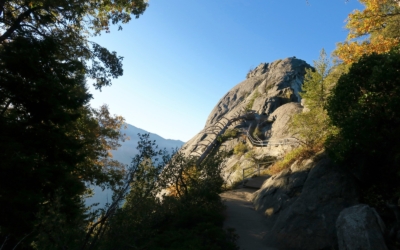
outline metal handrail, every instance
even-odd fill
[[[246,134],[249,140],[253,145],[258,146],[278,145],[288,145],[299,144],[298,139],[292,137],[274,140],[262,140],[258,139],[258,140],[252,137],[248,130]]]
[[[201,162],[212,150],[217,144],[216,142],[219,136],[233,123],[241,119],[245,119],[246,113],[245,115],[241,115],[237,117],[230,119],[224,117],[220,119],[220,120],[216,122],[220,124],[223,126],[222,128],[218,126],[214,125],[210,128],[217,129],[212,131],[215,136],[208,144],[204,149],[202,153],[200,153],[196,152],[201,155],[200,156],[198,161]],[[250,133],[249,133],[251,129],[251,124],[246,133],[247,137],[253,146],[257,146],[280,145],[288,145],[299,144],[298,140],[295,138],[287,138],[276,140],[262,140],[259,138],[253,138]],[[206,132],[210,127],[206,127],[201,131]],[[226,119],[227,121],[224,125],[222,122],[221,119]],[[219,128],[219,133],[214,131],[218,131]]]
[[[260,165],[268,163],[273,163],[277,161],[268,161],[270,162],[265,162],[257,163],[257,169],[254,171],[246,175],[245,174],[245,170],[256,167],[254,166],[253,166],[245,168],[242,169],[242,185],[244,185],[245,178],[249,177],[249,176],[254,174],[254,173],[258,172],[258,176],[261,176]]]
[[[254,168],[254,166],[249,167],[245,168],[242,169],[242,177],[243,175],[242,181],[242,185],[244,185],[245,178],[249,177],[249,176],[254,174],[254,173],[258,172],[259,177],[260,175],[260,167],[258,163],[257,166],[258,166],[256,170],[245,176],[245,170],[252,168]]]

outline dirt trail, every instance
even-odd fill
[[[278,249],[266,247],[263,243],[262,238],[268,229],[265,225],[265,220],[266,218],[256,212],[251,202],[250,203],[251,194],[257,190],[244,188],[242,189],[238,189],[225,192],[220,195],[227,207],[226,213],[227,217],[224,224],[224,228],[234,228],[239,236],[238,243],[241,250],[276,250]]]

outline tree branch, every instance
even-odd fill
[[[0,43],[9,38],[12,34],[20,25],[24,20],[26,18],[32,13],[35,11],[40,9],[40,7],[33,7],[35,8],[31,8],[24,12],[19,15],[18,17],[11,26],[7,30],[4,34],[0,36]],[[4,1],[5,0],[0,0],[0,1]]]
[[[7,235],[3,243],[0,248],[0,250],[2,250],[6,243],[10,235]]]
[[[13,250],[15,250],[20,243],[28,236],[33,233],[33,231],[23,237],[14,247]]]

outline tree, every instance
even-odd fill
[[[400,115],[399,111],[400,99],[400,76],[399,72],[400,64],[400,52],[398,48],[388,53],[363,56],[358,62],[353,64],[347,74],[342,75],[328,100],[327,110],[332,123],[339,128],[339,133],[330,137],[327,142],[327,148],[332,158],[348,167],[365,187],[378,186],[384,198],[393,198],[394,193],[399,191],[400,141]]]
[[[306,69],[306,73],[301,93],[300,94],[303,99],[304,97],[305,112],[300,113],[293,116],[289,124],[289,131],[295,136],[309,149],[320,149],[322,146],[324,141],[329,133],[334,133],[334,128],[330,124],[329,118],[325,109],[326,102],[331,90],[342,70],[341,66],[332,67],[324,49],[322,49],[318,60],[314,62],[314,69]]]
[[[13,41],[17,38],[23,38],[40,41],[49,38],[53,38],[54,42],[60,45],[63,53],[58,55],[60,61],[73,59],[78,60],[80,59],[83,63],[86,75],[96,80],[95,87],[100,88],[111,84],[111,77],[115,78],[122,75],[122,66],[121,62],[122,58],[117,56],[115,52],[111,52],[97,44],[88,40],[90,35],[97,35],[104,31],[109,31],[109,24],[127,23],[133,14],[137,19],[145,10],[148,3],[144,0],[124,0],[111,2],[109,1],[86,1],[80,0],[72,2],[67,0],[53,1],[17,1],[0,1],[0,28],[3,32],[0,36],[0,46]],[[87,64],[88,59],[91,65]]]
[[[141,137],[139,144],[139,154],[135,156],[129,169],[132,179],[125,203],[115,213],[109,222],[102,241],[99,245],[99,249],[123,249],[127,248],[148,249],[194,249],[198,250],[209,249],[237,249],[234,243],[235,237],[231,232],[227,232],[222,228],[224,219],[223,212],[224,207],[218,194],[221,190],[223,182],[221,175],[222,163],[223,158],[219,155],[210,155],[201,163],[197,165],[198,157],[187,157],[181,152],[177,152],[171,157],[158,150],[146,135]],[[167,189],[175,192],[162,195],[160,194]]]
[[[46,223],[50,223],[43,214],[57,213],[56,217],[68,224],[77,226],[71,222],[78,220],[85,220],[82,197],[87,191],[86,185],[116,186],[122,179],[122,166],[109,158],[108,150],[116,148],[123,137],[119,130],[123,123],[123,118],[111,116],[105,106],[96,111],[88,106],[91,96],[86,87],[86,76],[95,79],[95,85],[98,89],[111,84],[111,79],[122,75],[122,58],[89,40],[90,36],[107,30],[110,23],[114,24],[128,22],[132,15],[137,17],[147,8],[147,2],[140,0],[110,2],[106,1],[62,1],[0,1],[0,92],[0,156],[2,160],[0,167],[0,213],[7,216],[0,216],[0,239],[7,249],[19,244],[19,247],[30,249],[30,243],[44,234],[52,235]]]
[[[389,51],[400,42],[400,5],[398,0],[360,0],[361,3],[365,5],[365,9],[362,11],[357,10],[350,14],[349,14],[346,27],[349,29],[349,33],[347,37],[347,41],[338,44],[335,53],[338,57],[346,63],[352,63],[357,61],[363,54],[380,53],[385,53]],[[360,38],[365,38],[365,41],[360,41]]]
[[[310,109],[323,108],[326,102],[332,83],[328,81],[328,77],[332,71],[332,67],[324,49],[321,49],[319,60],[314,61],[314,69],[307,68],[303,86],[302,87],[301,97],[305,99],[305,105]]]

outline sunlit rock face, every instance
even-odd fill
[[[223,117],[232,118],[236,112],[248,106],[252,110],[256,111],[259,115],[272,113],[278,107],[288,102],[300,102],[301,98],[299,94],[304,79],[305,69],[311,67],[305,61],[294,58],[285,58],[287,59],[277,61],[270,63],[262,63],[247,74],[247,79],[233,87],[218,103],[211,112],[206,123],[206,127],[213,124]]]
[[[312,68],[305,61],[292,57],[270,63],[262,63],[248,73],[245,80],[235,86],[222,97],[211,112],[206,122],[204,129],[185,144],[183,151],[188,155],[200,156],[204,153],[207,146],[216,141],[218,133],[223,129],[234,129],[239,132],[235,137],[226,139],[217,143],[220,151],[232,152],[238,143],[243,143],[259,157],[268,155],[273,156],[280,156],[295,147],[292,145],[272,145],[261,147],[253,146],[246,137],[248,131],[252,133],[257,130],[261,140],[280,140],[291,136],[287,129],[287,124],[293,114],[302,112],[301,99],[299,93],[304,80],[307,68]],[[226,167],[224,171],[224,177],[227,182],[233,182],[240,177],[242,170],[252,164],[244,155],[232,155],[226,159]],[[226,122],[240,116],[246,116],[246,118],[235,122],[229,126],[225,127]]]

